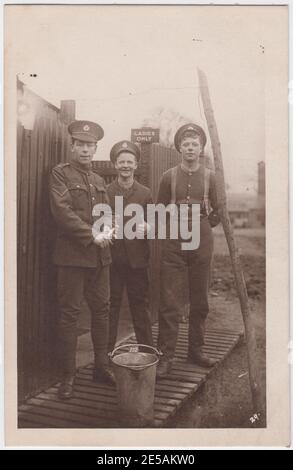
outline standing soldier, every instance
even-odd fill
[[[165,205],[176,204],[180,210],[180,204],[188,204],[188,222],[190,227],[192,212],[192,204],[200,204],[200,246],[196,249],[183,251],[181,245],[183,240],[167,238],[162,243],[161,282],[160,286],[161,298],[159,317],[159,330],[158,345],[163,355],[157,370],[158,377],[164,377],[171,371],[177,340],[180,316],[180,309],[182,305],[181,294],[184,289],[185,275],[187,270],[188,277],[189,298],[186,303],[190,302],[188,347],[188,360],[204,367],[210,367],[214,365],[215,361],[205,355],[202,349],[204,342],[205,321],[208,314],[208,287],[209,275],[213,246],[213,240],[211,226],[215,226],[218,222],[216,193],[214,176],[209,169],[205,168],[205,164],[200,164],[206,142],[206,136],[202,128],[194,124],[188,124],[179,128],[175,135],[174,143],[177,150],[181,153],[182,161],[178,166],[170,169],[163,174],[160,184],[157,202]],[[209,202],[213,210],[208,216],[208,208]]]
[[[71,150],[72,154],[70,163],[63,163],[56,166],[52,171],[50,182],[50,196],[51,210],[58,227],[58,231],[53,260],[58,267],[58,296],[60,311],[59,333],[62,373],[62,381],[58,391],[60,399],[70,399],[73,394],[73,384],[76,366],[77,330],[77,322],[81,309],[81,301],[85,298],[91,312],[91,331],[94,353],[94,365],[93,380],[114,384],[113,372],[109,369],[107,351],[109,328],[109,267],[111,260],[109,247],[110,239],[100,233],[96,238],[93,234],[92,227],[94,222],[93,215],[93,208],[97,203],[108,203],[104,182],[102,178],[92,171],[91,162],[96,151],[98,141],[103,138],[104,133],[102,128],[97,124],[89,121],[74,121],[69,125],[68,130],[72,138]]]
[[[116,342],[120,309],[124,287],[126,285],[129,305],[136,337],[138,343],[152,346],[153,342],[148,306],[149,288],[148,272],[149,256],[149,241],[145,238],[150,227],[143,219],[138,227],[138,238],[131,239],[116,239],[111,247],[112,257],[112,263],[110,273],[111,297],[110,320],[109,351],[113,350]],[[115,210],[115,197],[120,196],[123,200],[123,214],[126,206],[134,203],[140,205],[143,209],[146,218],[147,204],[152,203],[152,199],[150,189],[137,182],[133,177],[140,158],[140,150],[134,143],[125,140],[117,143],[111,148],[110,158],[118,174],[117,178],[108,186],[107,190],[112,210]],[[124,227],[130,217],[124,216],[124,220],[115,220],[122,229],[124,234]]]

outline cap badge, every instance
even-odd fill
[[[90,128],[87,124],[83,127],[83,130],[87,132],[88,130],[89,132]]]
[[[127,148],[128,146],[127,142],[123,142],[122,146],[123,148]]]
[[[195,129],[191,126],[190,126],[186,129],[189,130],[193,130]]]

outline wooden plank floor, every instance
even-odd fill
[[[96,383],[92,381],[92,363],[84,367],[80,368],[77,373],[74,390],[74,397],[67,401],[59,400],[57,394],[58,384],[39,394],[34,398],[29,399],[25,404],[20,406],[18,428],[116,428],[121,427],[117,418],[118,414],[117,409],[116,391],[114,387]],[[186,362],[188,338],[188,328],[187,324],[181,324],[178,339],[175,358],[170,375],[165,379],[161,379],[156,383],[154,408],[155,416],[154,427],[167,427],[177,410],[189,399],[194,395],[207,378],[232,350],[239,341],[241,333],[232,331],[211,329],[207,329],[204,350],[210,357],[218,359],[217,365],[211,369],[203,368]],[[153,328],[153,335],[156,340],[158,329],[157,323]]]

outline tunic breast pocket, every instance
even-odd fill
[[[88,189],[86,185],[79,183],[71,183],[67,185],[72,199],[73,207],[75,209],[86,209],[88,208],[89,198]]]

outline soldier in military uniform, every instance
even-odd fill
[[[113,350],[117,336],[119,316],[124,286],[126,286],[129,305],[137,341],[140,344],[153,345],[151,326],[148,307],[149,282],[148,277],[149,251],[149,242],[145,237],[149,228],[145,220],[141,220],[138,229],[138,237],[130,240],[125,237],[121,239],[116,239],[111,246],[112,262],[110,273],[111,297],[110,320],[109,351]],[[146,216],[147,204],[152,203],[152,198],[150,189],[137,182],[134,178],[134,173],[140,158],[140,150],[134,143],[125,140],[117,143],[111,148],[110,158],[118,173],[117,178],[108,186],[107,190],[111,207],[115,212],[115,196],[123,197],[123,213],[126,206],[133,203],[139,204],[143,208]],[[122,220],[118,220],[116,215],[116,223],[123,228],[130,217],[124,216]]]
[[[107,351],[109,328],[109,267],[111,260],[109,245],[110,239],[102,233],[94,237],[92,229],[94,221],[93,214],[93,207],[99,203],[108,203],[104,181],[101,177],[92,171],[91,162],[96,151],[98,142],[104,135],[103,129],[97,124],[89,121],[74,121],[69,125],[68,130],[72,138],[71,153],[71,162],[57,165],[52,171],[50,182],[50,198],[51,210],[58,227],[57,239],[53,257],[53,261],[58,267],[58,296],[60,311],[59,339],[60,343],[60,357],[62,369],[62,380],[59,390],[59,398],[68,400],[73,394],[73,386],[76,364],[77,332],[77,322],[81,307],[81,302],[85,298],[91,312],[91,334],[94,352],[94,366],[93,379],[111,384],[115,382],[112,371],[109,369]]]
[[[162,203],[166,206],[171,203],[176,204],[179,210],[181,204],[188,204],[188,222],[190,226],[192,211],[192,204],[200,204],[200,244],[197,249],[189,250],[181,250],[182,238],[174,239],[168,238],[162,241],[161,282],[160,287],[161,298],[160,302],[158,347],[163,354],[157,370],[158,377],[164,377],[171,371],[177,340],[181,307],[182,307],[181,294],[185,287],[185,276],[186,270],[188,275],[189,300],[190,305],[188,347],[188,360],[204,367],[211,367],[216,362],[205,355],[202,348],[204,341],[205,321],[208,314],[208,281],[213,248],[213,240],[211,226],[215,226],[219,221],[217,213],[217,203],[215,183],[215,177],[209,169],[205,168],[205,164],[201,163],[206,142],[206,135],[202,128],[194,124],[188,124],[179,128],[176,133],[174,141],[176,149],[181,153],[182,161],[178,166],[170,169],[163,174],[160,184],[157,203]],[[212,206],[213,211],[208,213],[208,205]]]

